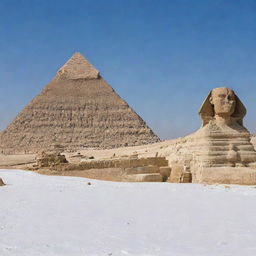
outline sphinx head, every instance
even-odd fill
[[[225,120],[231,120],[236,122],[241,125],[243,125],[243,119],[246,113],[246,109],[238,97],[234,92],[234,91],[228,88],[224,87],[219,87],[221,88],[216,88],[211,91],[205,100],[199,112],[200,115],[203,122],[203,126],[204,126],[214,119],[221,118]]]
[[[225,117],[229,117],[234,113],[236,104],[236,99],[233,90],[232,90],[228,88],[222,87],[220,88],[216,88],[211,91],[211,95],[209,99],[209,100],[213,107],[215,115],[217,115]]]

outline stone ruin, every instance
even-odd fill
[[[114,159],[83,161],[78,164],[71,163],[67,164],[60,164],[51,170],[64,172],[69,171],[99,170],[103,169],[107,170],[112,169],[119,169],[120,173],[121,173],[121,177],[119,181],[142,182],[159,182],[166,181],[170,174],[171,170],[168,165],[168,161],[163,157],[158,157],[138,158],[130,157],[132,158],[120,159]]]
[[[53,150],[66,151],[76,151],[85,148],[96,148],[100,149],[139,145],[152,143],[160,141],[160,140],[140,117],[114,90],[101,76],[98,70],[94,67],[79,53],[75,53],[71,58],[57,73],[53,80],[22,110],[8,127],[4,131],[0,133],[0,151],[6,154],[29,153],[37,153],[43,150],[49,151]]]
[[[66,159],[65,155],[63,155],[59,152],[44,152],[44,151],[40,154],[38,155],[36,161],[37,161],[36,166],[37,167],[41,168],[44,167],[53,167],[64,163],[68,163],[67,159]]]
[[[197,183],[220,183],[245,184],[249,185],[256,184],[256,152],[250,140],[250,134],[247,129],[243,126],[243,119],[246,113],[246,109],[234,91],[228,88],[223,87],[213,89],[206,98],[199,112],[202,120],[202,127],[195,133],[181,139],[176,142],[168,156],[169,164],[173,169],[169,178],[169,182],[183,182],[184,179]]]

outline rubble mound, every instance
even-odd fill
[[[66,159],[65,155],[61,155],[60,153],[53,152],[45,153],[47,152],[42,152],[37,158],[37,166],[40,167],[51,167],[56,166],[63,163],[68,163],[68,161]]]
[[[0,186],[4,186],[5,184],[1,178],[0,179]]]

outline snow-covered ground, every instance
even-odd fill
[[[134,255],[187,256],[212,255],[216,256],[225,255],[237,255],[241,256],[256,255],[256,187],[234,186],[229,187],[221,186],[206,186],[195,184],[139,183],[122,183],[98,181],[72,177],[45,176],[30,172],[14,170],[0,170],[0,176],[8,186],[0,187],[0,255],[36,256],[40,255],[55,256],[73,256],[102,255],[111,256]],[[86,184],[90,181],[91,185]]]

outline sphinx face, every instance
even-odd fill
[[[214,107],[215,116],[216,115],[226,117],[227,117],[231,116],[234,112],[235,111],[236,101],[234,92],[230,89],[228,88],[215,88],[217,89],[213,89],[211,95],[210,102]]]

